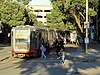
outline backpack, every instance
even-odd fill
[[[65,52],[61,50],[60,49],[59,55],[61,56],[65,56]]]

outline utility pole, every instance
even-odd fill
[[[88,32],[89,25],[88,18],[88,0],[86,0],[86,22],[84,22],[84,28],[86,28],[86,32],[85,43],[85,51],[87,54],[88,44],[89,43]]]
[[[88,22],[88,0],[86,0],[86,22]]]

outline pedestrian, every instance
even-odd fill
[[[54,44],[56,49],[57,59],[59,59],[60,58],[59,53],[59,52],[61,49],[60,42],[58,38],[57,37]]]
[[[41,49],[40,47],[41,51],[41,58],[46,58],[45,52],[46,50],[43,44],[41,44]]]
[[[62,48],[59,53],[60,57],[60,63],[63,64],[64,64],[65,58],[65,52]]]
[[[65,50],[64,45],[64,39],[60,38],[59,38],[60,50],[62,49]]]

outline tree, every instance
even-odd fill
[[[71,16],[75,21],[82,34],[83,33],[83,24],[85,22],[85,15],[86,15],[86,11],[85,11],[86,10],[86,2],[85,2],[86,0],[73,0],[73,1],[71,1],[71,5],[69,6],[69,8],[70,9],[69,12]],[[93,7],[95,7],[95,5],[93,5],[92,7],[90,5],[91,2],[92,4],[96,4],[96,6],[97,6],[97,1],[94,0],[89,0],[89,16],[95,16],[96,15],[96,12]],[[97,7],[96,8],[97,8]]]
[[[65,28],[65,27],[63,27],[64,26],[64,23],[62,21],[63,16],[62,15],[61,12],[59,10],[51,10],[51,14],[47,14],[47,22],[49,23],[47,25],[57,28],[57,29],[60,29],[63,30],[63,28]],[[62,28],[63,27],[63,28]]]
[[[27,24],[32,25],[37,23],[36,16],[27,8],[24,7],[26,6],[22,3],[20,2],[16,2],[8,1],[10,2],[6,1],[4,1],[2,2],[1,0],[0,4],[1,8],[0,6],[0,18],[3,23],[3,24],[8,25],[11,27],[14,26],[23,25]]]
[[[25,16],[24,11],[25,8],[24,5],[16,2],[8,1],[10,2],[7,1],[5,2],[0,2],[0,7],[1,5],[0,10],[0,14],[1,20],[3,23],[8,25],[12,27],[12,26],[23,25],[24,25],[24,24],[26,20],[27,19],[23,16]]]
[[[64,0],[60,1],[62,0],[51,0],[53,7],[52,11],[51,9],[51,14],[48,14],[47,17],[47,22],[57,28],[61,29],[62,30],[66,30],[66,28],[70,28],[72,28],[70,26],[68,27],[67,24],[67,18],[66,17],[68,16],[66,12],[67,9],[69,5],[70,5],[69,0],[66,1],[68,2],[64,3],[66,2]],[[66,4],[66,6],[66,7],[63,6]],[[71,23],[70,22],[70,24],[71,24]]]
[[[25,25],[27,25],[27,24],[32,26],[35,25],[35,27],[38,23],[37,18],[36,20],[36,15],[32,14],[34,13],[26,7],[24,12],[25,14],[26,20]]]
[[[27,5],[29,2],[30,1],[32,0],[16,0],[19,2],[23,2],[23,4]]]
[[[79,29],[82,34],[83,32],[83,24],[85,20],[85,14],[86,6],[86,2],[85,1],[87,0],[51,0],[53,6],[53,10],[51,12],[51,17],[50,15],[48,16],[47,17],[47,21],[50,23],[54,22],[52,21],[50,22],[51,19],[55,20],[57,23],[57,20],[60,16],[60,21],[61,22],[63,22],[64,26],[65,24],[66,26],[67,22],[71,22],[74,26],[75,24],[78,30]],[[96,14],[98,2],[98,0],[89,0],[89,16],[95,16]],[[57,13],[54,11],[59,11],[59,14],[61,14],[59,17],[59,15],[53,13]],[[53,19],[53,17],[56,18],[56,19]],[[57,15],[56,17],[54,16]],[[53,11],[55,12],[52,12]]]

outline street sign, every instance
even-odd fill
[[[84,28],[89,28],[89,22],[84,22]]]
[[[85,43],[89,43],[89,38],[85,38]]]

